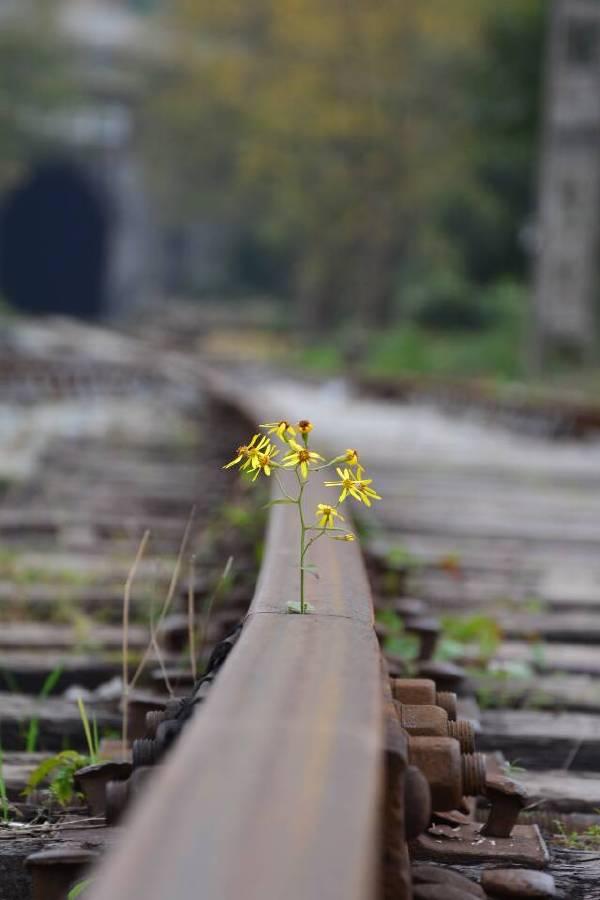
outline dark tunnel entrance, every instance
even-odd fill
[[[0,212],[0,293],[17,309],[34,314],[62,314],[96,319],[103,312],[107,261],[108,217],[103,199],[89,178],[74,165],[67,162],[52,162],[36,168],[28,179],[9,193]]]

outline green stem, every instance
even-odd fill
[[[318,466],[314,466],[311,471],[317,472],[327,468],[335,464],[342,465],[344,461],[344,457],[340,458],[335,458],[331,460],[327,461],[322,464]]]
[[[306,483],[302,481],[301,477],[296,469],[296,473],[300,489],[297,501],[300,523],[300,613],[304,614],[306,609],[305,604],[304,592],[305,588],[305,576],[303,564],[305,549],[305,537],[307,529],[305,524],[302,501],[305,485]]]
[[[301,566],[303,566],[304,561],[304,557],[311,546],[321,537],[327,532],[325,528],[318,529],[312,528],[306,528],[305,531],[319,530],[319,534],[310,539],[308,543],[305,545],[301,559]]]

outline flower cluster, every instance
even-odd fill
[[[354,541],[354,535],[339,524],[345,521],[339,509],[348,497],[370,508],[373,500],[382,499],[371,486],[372,479],[364,477],[365,472],[356,449],[348,448],[343,453],[328,460],[309,446],[313,424],[305,419],[293,424],[284,420],[260,425],[262,431],[254,434],[248,443],[238,447],[235,457],[225,465],[226,469],[238,466],[240,471],[254,482],[262,474],[268,477],[273,474],[277,481],[284,499],[275,502],[295,504],[298,508],[300,527],[300,546],[299,557],[300,579],[300,604],[287,604],[291,611],[305,613],[309,605],[304,601],[304,573],[309,570],[304,564],[306,553],[313,543],[325,534],[338,541]],[[310,475],[334,466],[339,480],[324,481],[325,488],[339,488],[337,501],[333,503],[319,503],[316,508],[314,525],[306,525],[303,507],[303,493]],[[279,470],[294,470],[298,485],[298,496],[291,496],[279,479]],[[282,446],[278,447],[274,441],[279,441]]]
[[[325,487],[339,487],[340,491],[336,505],[318,504],[315,517],[323,530],[336,528],[335,520],[345,521],[336,508],[350,497],[370,507],[373,499],[382,499],[371,486],[372,479],[363,477],[364,471],[357,449],[349,448],[342,454],[328,461],[320,454],[309,448],[309,436],[313,429],[312,423],[306,419],[294,424],[283,420],[261,424],[264,433],[255,433],[248,444],[238,447],[235,457],[223,468],[230,468],[237,465],[254,480],[261,474],[268,476],[278,468],[295,469],[300,483],[308,479],[310,471],[317,471],[335,465],[339,481],[324,481]],[[269,436],[280,441],[286,451],[280,460],[276,459],[280,452]]]

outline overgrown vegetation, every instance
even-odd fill
[[[386,653],[397,657],[405,662],[407,666],[407,672],[411,670],[411,664],[416,661],[419,651],[419,640],[417,636],[406,631],[401,618],[391,610],[379,610],[376,617],[378,622],[385,626],[387,634],[384,644],[384,649]]]
[[[297,322],[321,336],[342,326],[347,336],[332,346],[311,344],[306,359],[332,370],[366,329],[374,334],[360,350],[368,371],[515,375],[519,370],[527,259],[520,238],[532,213],[545,7],[543,0],[508,0],[500,6],[490,0],[408,4],[325,5],[315,0],[262,0],[249,4],[178,0],[170,6],[171,21],[181,38],[181,68],[155,86],[146,114],[147,155],[168,217],[211,215],[237,233],[237,254],[230,267],[243,290],[297,300]],[[200,45],[188,35],[203,35]]]
[[[55,25],[55,16],[59,3],[55,0],[29,0],[25,12],[18,3],[11,9],[3,10],[2,28],[0,28],[0,191],[18,180],[28,162],[53,146],[51,115],[58,115],[74,104],[78,96],[75,80],[69,70],[69,55],[64,53],[64,48]]]
[[[469,616],[459,615],[448,615],[441,618],[441,633],[436,650],[436,658],[449,660],[464,658],[467,653],[476,657],[482,664],[488,662],[493,656],[501,642],[501,630],[493,617],[481,614],[474,614]]]
[[[78,702],[79,712],[88,750],[87,755],[71,749],[66,749],[41,762],[31,774],[24,792],[25,796],[29,796],[43,784],[48,781],[48,790],[51,800],[62,806],[70,804],[76,795],[75,780],[75,775],[78,770],[99,761],[99,737],[95,717],[90,724],[84,702],[79,697]]]
[[[596,824],[592,824],[582,831],[568,830],[564,823],[560,820],[555,820],[556,833],[554,835],[554,839],[559,843],[569,849],[576,850],[596,850],[600,849],[600,823]],[[596,809],[596,814],[600,815],[600,810]]]
[[[61,676],[63,669],[62,665],[58,665],[53,671],[49,673],[44,682],[40,691],[38,699],[43,700],[49,696],[54,690]],[[35,717],[30,720],[27,730],[25,745],[26,752],[31,753],[36,752],[39,733],[39,718]]]

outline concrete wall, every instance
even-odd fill
[[[540,362],[557,351],[590,359],[595,355],[597,342],[598,252],[600,245],[600,4],[594,0],[554,0],[549,23],[545,93],[545,115],[539,179],[538,254],[535,273],[534,350]]]

